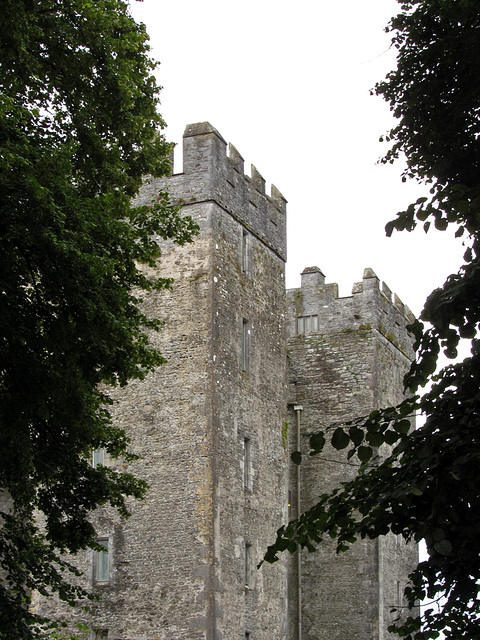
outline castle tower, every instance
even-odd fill
[[[96,453],[93,461],[130,471],[151,485],[145,502],[131,504],[132,517],[124,521],[111,509],[100,509],[94,516],[103,552],[91,552],[72,559],[99,598],[88,610],[70,608],[62,614],[69,624],[89,625],[81,640],[360,640],[384,640],[390,604],[395,604],[415,556],[394,538],[370,543],[358,542],[347,555],[339,559],[331,548],[322,548],[313,555],[287,559],[255,570],[280,525],[315,502],[319,494],[349,478],[354,472],[334,450],[301,465],[299,478],[288,453],[297,448],[295,427],[298,423],[300,448],[305,450],[309,434],[337,421],[344,421],[401,399],[402,379],[412,356],[405,325],[411,314],[368,269],[350,298],[339,299],[336,285],[325,284],[325,277],[317,267],[304,270],[301,288],[285,292],[286,228],[286,201],[274,186],[267,196],[264,179],[253,166],[247,177],[241,155],[208,123],[187,126],[184,133],[184,170],[168,179],[145,181],[137,203],[148,204],[168,188],[171,199],[199,223],[200,233],[193,243],[182,247],[163,241],[159,275],[174,278],[171,290],[149,293],[142,304],[149,315],[164,321],[163,329],[150,337],[169,362],[140,381],[132,381],[126,388],[114,390],[113,418],[131,439],[131,450],[141,458],[127,466]],[[53,602],[42,603],[43,614],[57,616],[60,608]]]
[[[96,516],[97,530],[106,552],[83,558],[81,567],[102,599],[91,606],[90,613],[76,612],[79,620],[94,628],[94,638],[149,640],[269,640],[286,637],[286,566],[267,567],[257,572],[256,567],[277,529],[287,518],[287,451],[282,436],[286,404],[284,309],[285,305],[286,201],[274,187],[268,197],[263,177],[253,167],[251,177],[244,174],[242,157],[231,145],[229,155],[223,138],[208,122],[187,127],[184,136],[184,171],[166,180],[147,181],[141,192],[138,203],[150,203],[167,185],[171,199],[200,224],[200,234],[192,244],[181,247],[165,241],[159,268],[162,276],[174,278],[171,291],[149,294],[144,303],[147,313],[166,322],[162,330],[151,338],[169,362],[142,381],[135,381],[115,393],[114,418],[132,440],[131,450],[142,458],[128,468],[151,485],[145,502],[132,504],[132,516],[126,521],[106,509]]]
[[[355,458],[348,462],[345,455],[327,445],[320,456],[309,458],[309,436],[335,423],[341,423],[368,413],[375,409],[396,404],[403,399],[403,378],[413,357],[411,337],[404,327],[413,320],[412,314],[384,283],[380,289],[379,279],[371,269],[365,269],[362,283],[355,283],[351,297],[339,298],[337,284],[325,284],[325,276],[317,266],[303,270],[300,288],[287,291],[287,338],[290,382],[289,399],[290,449],[304,451],[303,464],[290,472],[291,517],[297,517],[298,501],[302,512],[314,505],[320,496],[353,477],[356,469]],[[393,619],[390,608],[400,605],[407,576],[418,562],[416,545],[406,546],[400,537],[390,535],[374,541],[357,541],[346,554],[336,555],[334,543],[322,543],[314,554],[303,551],[299,559],[293,559],[289,587],[289,638],[308,640],[382,640],[391,636],[386,629]]]

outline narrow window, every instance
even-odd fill
[[[244,229],[242,233],[242,273],[247,274],[249,270],[248,251],[249,247],[248,232]]]
[[[399,581],[396,582],[397,592],[397,606],[401,607],[402,605],[403,607],[403,590]]]
[[[297,317],[297,334],[309,333],[318,331],[318,315],[313,315],[311,316]]]
[[[297,333],[299,334],[303,334],[304,332],[304,319],[303,317],[299,317],[298,319],[297,317]]]
[[[105,584],[109,582],[110,559],[109,556],[109,543],[108,539],[101,539],[97,541],[100,546],[101,544],[102,550],[94,551],[94,583],[103,583]]]
[[[251,633],[247,631],[245,631],[245,640],[251,640]]]
[[[103,640],[107,639],[108,640],[108,629],[98,629],[96,630],[95,631],[95,640]]]
[[[244,440],[244,485],[245,489],[252,490],[252,472],[251,449],[251,443],[250,439],[246,438]]]
[[[95,449],[93,452],[92,461],[92,465],[95,469],[99,467],[100,466],[104,466],[105,450],[104,448],[98,448],[100,449]]]
[[[245,556],[244,577],[245,587],[250,588],[252,587],[251,560],[252,562],[252,545],[246,542],[245,547]]]
[[[242,326],[242,338],[241,361],[241,366],[243,371],[248,372],[249,368],[250,334],[251,336],[250,324],[247,319],[243,319]]]

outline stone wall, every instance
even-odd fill
[[[109,542],[110,580],[95,585],[95,553],[80,555],[75,561],[100,598],[89,610],[65,611],[65,619],[89,625],[88,639],[108,630],[108,639],[162,640],[243,639],[248,636],[260,640],[286,637],[286,576],[284,563],[257,571],[256,566],[279,526],[285,521],[287,504],[287,453],[281,436],[286,411],[285,326],[284,328],[285,201],[274,187],[268,198],[262,177],[254,170],[251,178],[244,175],[240,155],[232,147],[228,156],[223,138],[208,123],[187,127],[184,140],[184,172],[167,180],[147,180],[137,201],[148,204],[167,184],[171,198],[200,224],[200,234],[193,244],[182,247],[164,242],[158,273],[175,279],[171,290],[146,295],[143,305],[148,314],[164,321],[163,329],[151,339],[169,361],[146,378],[115,391],[114,419],[132,439],[131,450],[141,457],[127,469],[148,481],[150,488],[145,502],[132,505],[132,516],[125,522],[107,508],[94,515],[99,536]],[[245,445],[248,440],[249,481],[245,487]]]
[[[301,418],[300,450],[305,454],[300,470],[301,477],[300,506],[301,512],[314,505],[320,494],[331,490],[352,477],[356,470],[355,459],[347,461],[346,456],[327,445],[320,456],[313,458],[308,457],[310,435],[335,423],[341,423],[403,399],[402,379],[412,359],[411,340],[405,328],[413,316],[397,297],[393,298],[387,286],[380,287],[378,279],[370,269],[365,270],[362,282],[354,285],[352,297],[339,298],[337,284],[325,284],[325,277],[316,266],[303,271],[301,288],[287,291],[287,325],[289,372],[290,377],[289,398],[290,450],[298,450],[295,428],[298,410]],[[301,626],[303,640],[375,640],[389,637],[386,629],[390,621],[390,607],[397,604],[396,597],[415,561],[417,548],[408,549],[395,535],[378,541],[359,541],[345,554],[338,556],[333,543],[323,543],[314,555],[302,551],[302,587]],[[289,589],[290,638],[296,637],[298,620],[297,593],[297,565],[294,561]],[[290,474],[292,516],[297,516],[296,468],[292,468]]]
[[[287,454],[282,442],[282,426],[285,419],[285,357],[283,261],[254,236],[248,237],[249,268],[246,274],[239,269],[238,248],[242,242],[243,229],[237,221],[225,214],[218,216],[215,269],[214,319],[214,371],[212,383],[216,444],[216,525],[218,529],[215,552],[218,561],[217,626],[223,638],[244,638],[245,631],[257,639],[284,638],[286,609],[284,568],[268,566],[257,572],[255,568],[278,527],[285,521],[287,498],[286,470]],[[246,329],[248,361],[242,364],[242,333]],[[250,578],[245,579],[246,545],[249,545]],[[245,458],[245,441],[249,449],[249,460]]]
[[[187,126],[184,137],[184,171],[166,180],[146,179],[138,203],[153,202],[167,186],[172,199],[199,223],[200,233],[194,243],[181,247],[163,241],[162,256],[154,273],[175,279],[171,289],[146,295],[143,304],[148,314],[164,321],[164,328],[151,339],[169,361],[142,381],[133,381],[125,388],[114,391],[113,419],[126,431],[140,460],[121,468],[149,481],[150,489],[144,503],[131,503],[132,517],[123,521],[112,509],[100,509],[94,516],[100,538],[109,549],[108,577],[99,583],[94,552],[81,554],[74,560],[99,598],[88,610],[63,610],[52,602],[39,604],[45,613],[60,612],[73,627],[78,621],[89,626],[85,639],[147,640],[299,640],[298,615],[297,560],[284,558],[274,565],[255,569],[279,526],[296,513],[296,471],[289,462],[289,451],[296,449],[295,422],[301,416],[301,449],[306,449],[309,433],[401,399],[401,379],[412,355],[405,325],[411,312],[367,269],[351,298],[339,299],[336,285],[325,284],[325,278],[317,267],[304,270],[301,288],[285,293],[284,270],[286,255],[286,201],[274,186],[267,196],[263,176],[252,166],[251,176],[245,175],[241,155],[208,123]],[[375,543],[358,543],[348,555],[339,559],[331,546],[302,558],[302,633],[305,640],[371,640],[383,638],[390,607],[414,557],[396,538]],[[324,456],[301,465],[300,508],[308,508],[321,493],[353,475],[354,471],[336,451],[326,450]],[[115,467],[119,462],[106,459],[105,464]]]

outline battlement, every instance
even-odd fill
[[[174,174],[168,179],[152,180],[142,190],[142,198],[153,196],[158,189],[167,187],[172,199],[177,201],[185,208],[203,202],[215,202],[241,223],[247,229],[265,243],[284,260],[286,260],[286,200],[275,186],[271,185],[270,196],[266,192],[266,181],[252,164],[250,177],[244,173],[244,159],[232,144],[228,145],[219,132],[208,122],[187,125],[183,138],[183,172]]]
[[[318,267],[308,267],[301,273],[301,288],[287,290],[287,334],[289,338],[299,334],[299,327],[306,333],[307,329],[312,332],[316,326],[319,332],[328,331],[376,330],[392,343],[398,346],[410,357],[414,357],[411,348],[411,338],[405,327],[414,321],[414,316],[410,310],[397,295],[393,293],[386,283],[380,281],[372,269],[368,268],[364,270],[362,281],[354,283],[351,296],[340,298],[338,292],[338,285],[334,283],[325,283],[325,276]],[[303,322],[299,318],[316,318]]]

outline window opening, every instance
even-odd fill
[[[242,273],[247,274],[249,270],[249,266],[248,253],[249,245],[248,232],[243,228],[242,237]]]
[[[105,456],[105,449],[103,448],[98,448],[100,449],[96,449],[93,451],[92,460],[92,464],[93,468],[97,468],[100,466],[104,466]]]
[[[242,326],[242,335],[241,364],[242,370],[249,373],[250,347],[250,341],[251,333],[249,320],[243,319]]]
[[[396,582],[397,594],[397,606],[401,607],[402,605],[403,607],[403,590],[399,581]]]
[[[246,438],[244,440],[244,488],[251,490],[252,488],[252,471],[251,448],[251,443],[250,439]]]
[[[318,331],[318,315],[314,315],[310,316],[297,317],[297,334],[309,333]]]
[[[244,577],[245,587],[251,588],[252,584],[251,565],[252,545],[248,543],[245,543],[245,558]]]
[[[101,539],[96,542],[102,547],[103,550],[95,551],[94,562],[94,579],[95,583],[109,583],[109,568],[110,563],[109,554],[109,543],[108,539]]]

